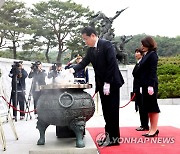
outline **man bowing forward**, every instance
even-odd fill
[[[95,30],[91,27],[86,27],[81,31],[82,37],[85,42],[89,47],[87,51],[86,55],[80,63],[72,68],[70,70],[71,73],[77,72],[82,69],[84,69],[91,62],[95,72],[96,92],[98,92],[99,91],[102,107],[103,114],[105,122],[105,132],[106,136],[105,138],[98,141],[99,146],[106,146],[119,145],[120,132],[119,131],[119,101],[120,93],[119,89],[124,83],[123,77],[122,76],[119,70],[118,65],[116,59],[114,48],[111,42],[106,40],[100,39],[98,38]]]

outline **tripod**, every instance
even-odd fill
[[[28,101],[25,99],[26,106],[25,113],[27,110],[28,113],[26,118],[26,122],[28,118],[28,114],[30,117],[31,120],[32,118],[32,117],[29,111],[29,107],[31,102],[31,95],[32,97],[31,92],[32,94],[32,88],[33,82],[32,80],[31,86],[28,97]],[[23,96],[25,97],[25,95]]]

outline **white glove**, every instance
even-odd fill
[[[154,94],[154,90],[153,87],[149,86],[148,89],[148,93],[149,95],[153,95]]]
[[[104,95],[109,95],[110,93],[110,84],[105,82],[103,88]]]
[[[142,94],[142,87],[140,87],[140,94]]]
[[[71,64],[75,62],[77,58],[75,58],[73,59],[69,62]]]
[[[72,74],[76,72],[75,71],[73,68],[69,68],[69,69],[64,70],[67,71],[67,72]]]

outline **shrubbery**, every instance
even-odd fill
[[[159,89],[158,96],[160,98],[180,98],[180,55],[175,57],[161,58],[159,59],[158,68],[157,72],[158,72],[159,85]]]

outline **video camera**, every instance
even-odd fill
[[[13,75],[14,74],[15,75],[16,74],[17,75],[21,74],[20,73],[19,67],[22,65],[23,61],[14,61],[14,65],[13,63],[11,71]]]
[[[57,64],[55,63],[51,66],[51,70],[56,71],[56,68]]]
[[[17,68],[21,66],[23,62],[24,61],[14,61],[14,65],[13,63],[12,68]]]

